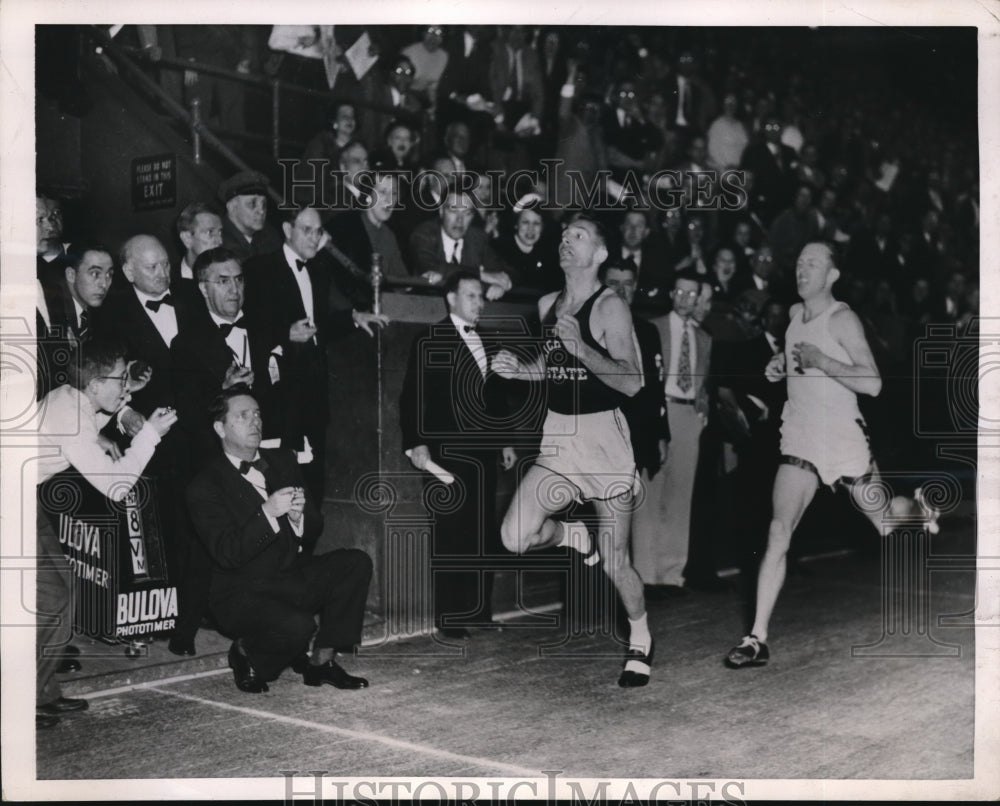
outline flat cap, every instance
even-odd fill
[[[220,184],[218,193],[221,200],[227,202],[234,197],[244,195],[267,195],[267,180],[263,175],[255,171],[242,171],[224,181]]]

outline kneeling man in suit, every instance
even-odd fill
[[[191,521],[214,562],[209,604],[221,629],[235,638],[228,657],[239,690],[258,694],[290,664],[311,687],[326,684],[348,689],[367,688],[367,680],[349,675],[335,660],[335,652],[351,650],[360,643],[372,562],[366,553],[357,549],[340,549],[315,557],[301,553],[302,541],[314,541],[322,529],[322,515],[309,498],[293,451],[287,449],[261,450],[262,426],[259,405],[246,386],[238,385],[224,390],[211,407],[213,426],[224,451],[210,462],[186,489]],[[311,658],[305,655],[315,632]]]

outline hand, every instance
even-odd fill
[[[513,447],[503,447],[501,453],[501,465],[504,470],[507,471],[513,468],[517,459],[516,453]]]
[[[116,461],[121,459],[122,455],[121,451],[117,444],[107,437],[102,434],[98,434],[98,443],[104,451],[105,453],[110,455],[112,459]]]
[[[271,517],[277,518],[288,513],[291,509],[293,500],[296,494],[295,492],[297,488],[290,486],[279,489],[271,494],[266,501],[262,504],[262,508],[265,513]]]
[[[289,340],[295,343],[304,343],[310,341],[315,335],[317,331],[316,327],[312,324],[307,317],[292,324],[289,331]]]
[[[390,319],[386,315],[363,312],[352,311],[352,319],[356,325],[361,328],[370,336],[375,336],[373,328],[381,329],[390,323]]]
[[[564,314],[558,318],[555,324],[555,333],[561,339],[567,350],[571,355],[578,356],[582,346],[582,337],[577,319],[571,315]]]
[[[521,369],[520,362],[516,355],[505,349],[500,349],[493,358],[491,367],[494,372],[502,377],[510,379],[514,379],[518,377]]]
[[[127,436],[134,438],[146,423],[146,418],[140,413],[130,408],[126,408],[121,411],[119,418],[119,424]]]
[[[250,59],[242,59],[236,66],[236,71],[243,74],[248,74],[250,71]]]
[[[487,111],[487,103],[483,96],[477,93],[475,93],[466,97],[466,105],[469,110],[480,112]]]
[[[786,357],[784,351],[774,355],[765,368],[765,379],[772,383],[783,380],[786,376]]]
[[[805,342],[800,342],[793,345],[792,356],[796,363],[796,372],[802,374],[805,369],[812,368],[823,370],[823,362],[826,357],[824,353],[811,343]]]
[[[424,273],[420,276],[432,285],[438,285],[442,280],[444,276],[440,273],[432,270]]]
[[[127,392],[134,393],[141,390],[148,384],[152,377],[153,371],[152,367],[144,362],[134,360],[129,362],[126,368],[127,382]],[[139,363],[139,370],[145,365],[145,369],[139,373],[137,377],[133,377],[133,367]]]
[[[499,214],[495,211],[489,211],[486,216],[484,224],[484,230],[488,235],[492,235],[498,233],[499,227]]]
[[[245,384],[248,386],[253,386],[254,375],[253,371],[248,367],[241,366],[235,363],[226,370],[222,386],[223,389],[227,389],[237,384]]]
[[[297,524],[300,522],[303,516],[306,497],[304,488],[298,487],[294,487],[293,493],[288,513],[288,518],[292,523]]]
[[[502,287],[494,284],[489,284],[486,289],[485,296],[488,301],[494,301],[503,297],[505,293]]]
[[[196,86],[198,82],[198,72],[191,70],[185,70],[183,75],[184,85],[189,88]]]
[[[171,408],[157,408],[149,418],[148,422],[154,429],[160,437],[164,436],[177,421],[177,413]]]
[[[661,465],[666,463],[668,455],[668,448],[669,444],[668,440],[664,439],[660,439],[658,442],[659,457]]]
[[[420,445],[413,448],[410,453],[410,460],[414,467],[419,470],[425,470],[427,465],[430,460],[429,448],[425,445]]]

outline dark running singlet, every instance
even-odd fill
[[[566,349],[564,343],[554,332],[555,312],[559,297],[542,319],[544,358],[545,356],[547,408],[554,412],[567,415],[584,414],[613,410],[620,407],[624,396],[612,389],[595,376]],[[606,357],[611,358],[609,352],[594,339],[589,326],[590,316],[594,303],[608,287],[602,284],[599,289],[587,300],[573,316],[577,319],[583,342]]]

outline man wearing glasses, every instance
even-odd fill
[[[757,215],[764,227],[768,227],[778,213],[791,204],[796,178],[797,156],[794,150],[781,142],[782,124],[776,116],[768,116],[763,127],[763,141],[750,144],[744,152],[739,168],[752,172],[753,180],[750,192],[749,207],[751,212]]]
[[[660,334],[666,372],[665,390],[667,417],[671,442],[662,470],[646,484],[646,496],[634,515],[632,548],[635,567],[649,589],[652,598],[678,594],[684,583],[683,573],[688,557],[691,507],[701,432],[707,421],[709,403],[706,379],[711,356],[711,340],[694,319],[703,280],[689,271],[676,274],[671,295],[673,308],[669,315],[652,320]]]
[[[607,146],[609,164],[612,170],[612,177],[618,182],[625,182],[626,176],[631,170],[639,180],[643,174],[652,170],[656,159],[663,145],[663,139],[658,129],[645,120],[634,82],[624,80],[612,97],[613,108],[604,117],[604,139]]]
[[[38,593],[36,724],[40,729],[57,725],[60,715],[86,709],[87,701],[63,698],[54,674],[61,661],[57,651],[68,642],[73,621],[71,606],[71,573],[52,522],[60,513],[59,501],[41,492],[43,484],[60,474],[79,476],[111,501],[120,502],[134,486],[163,437],[177,420],[176,414],[166,407],[154,410],[123,453],[99,431],[129,399],[131,382],[122,345],[96,338],[81,344],[78,361],[71,365],[71,382],[52,390],[39,405],[39,437],[42,449],[38,464],[37,546],[39,561],[37,581]]]

